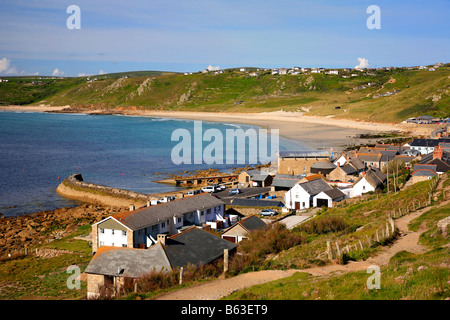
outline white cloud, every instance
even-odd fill
[[[19,73],[16,67],[15,66],[11,66],[11,60],[10,60],[5,57],[0,60],[0,74],[10,75],[17,74]]]
[[[359,64],[360,65],[355,66],[355,69],[360,69],[369,68],[370,65],[369,64],[368,59],[364,58],[358,58]]]
[[[52,76],[63,76],[64,74],[64,72],[59,70],[58,68],[55,68],[52,74]]]
[[[216,66],[214,67],[211,65],[209,65],[207,69],[210,71],[220,70],[220,66]]]

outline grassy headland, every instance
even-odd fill
[[[302,111],[308,115],[333,116],[341,118],[387,122],[399,122],[409,117],[427,114],[439,117],[448,117],[449,109],[450,66],[448,64],[433,71],[423,70],[412,70],[397,68],[393,70],[349,71],[345,72],[340,68],[340,75],[316,74],[309,73],[296,75],[272,75],[270,71],[258,71],[258,76],[251,76],[249,72],[241,72],[234,69],[225,70],[222,74],[206,73],[195,73],[188,75],[178,73],[156,72],[135,72],[94,76],[90,76],[90,82],[85,78],[46,79],[18,78],[9,78],[9,82],[0,84],[0,105],[18,105],[43,104],[55,106],[69,105],[75,109],[101,109],[114,111],[127,110],[169,110],[186,111],[235,112]],[[400,91],[389,96],[375,97],[380,94],[396,91]]]

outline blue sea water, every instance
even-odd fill
[[[0,112],[0,212],[5,216],[13,216],[78,205],[78,202],[62,198],[56,192],[56,187],[68,176],[73,173],[81,173],[85,181],[146,193],[174,191],[177,187],[153,182],[168,177],[168,174],[201,169],[214,168],[225,170],[240,166],[236,164],[223,165],[193,164],[174,165],[171,159],[172,148],[180,142],[171,141],[172,131],[182,128],[193,132],[193,121],[175,119],[110,115],[61,114],[30,112]],[[203,131],[214,127],[224,133],[226,129],[241,128],[245,130],[254,126],[211,122],[202,122]],[[280,150],[306,149],[297,143],[280,137]]]

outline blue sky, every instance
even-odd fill
[[[0,75],[48,75],[73,76],[139,70],[198,71],[210,66],[224,68],[245,66],[266,67],[353,67],[359,64],[358,58],[362,58],[372,67],[425,65],[440,62],[449,62],[450,42],[450,0],[410,1],[349,0],[280,0],[276,1],[256,0],[136,0],[130,1],[98,0],[94,1],[76,0],[65,1],[31,0],[0,1]],[[70,15],[66,11],[69,5],[79,5],[81,12],[81,30],[69,30],[65,24]],[[369,30],[365,24],[370,15],[365,11],[372,4],[379,6],[381,11],[381,29]]]

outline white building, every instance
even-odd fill
[[[359,181],[355,183],[352,189],[352,197],[360,196],[365,193],[370,192],[383,187],[384,183],[386,180],[386,176],[377,168],[372,168],[364,172],[362,177]]]
[[[313,197],[324,191],[332,190],[333,188],[326,183],[323,179],[316,179],[316,180],[300,183],[297,184],[285,193],[285,206],[289,209],[302,210],[310,208],[315,206]]]

